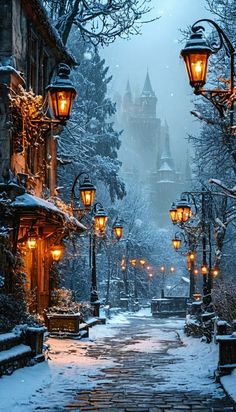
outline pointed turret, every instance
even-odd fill
[[[148,70],[147,71],[143,89],[139,101],[140,99],[141,111],[143,116],[146,117],[155,117],[156,119],[156,109],[157,99],[155,93],[152,88],[152,87]]]
[[[148,96],[148,97],[150,96],[155,97],[155,94],[152,88],[152,87],[149,74],[148,69],[147,72],[145,81],[141,96],[146,96],[144,97]]]
[[[123,99],[123,111],[126,112],[130,112],[133,103],[132,99],[132,95],[131,88],[129,80],[127,82],[126,90]]]
[[[162,181],[174,181],[175,171],[175,167],[173,159],[171,154],[170,147],[169,130],[168,125],[165,121],[165,125],[162,127],[163,133],[163,148],[161,156],[159,162],[160,166],[158,170],[159,175],[159,179]]]

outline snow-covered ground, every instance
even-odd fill
[[[32,412],[32,405],[39,405],[48,401],[48,405],[62,405],[71,400],[76,390],[94,387],[96,383],[92,376],[103,374],[101,369],[114,365],[111,359],[101,356],[97,358],[85,356],[87,348],[105,337],[115,337],[119,331],[119,327],[128,327],[132,317],[144,318],[147,323],[151,321],[151,316],[149,308],[133,314],[119,314],[110,319],[106,325],[100,325],[90,329],[90,338],[82,341],[51,339],[49,343],[51,348],[48,361],[41,364],[16,371],[10,376],[4,376],[0,381],[0,412]],[[213,393],[219,396],[223,393],[213,379],[213,374],[217,365],[218,355],[218,346],[213,343],[207,344],[199,340],[185,337],[182,331],[184,320],[161,320],[157,328],[152,328],[152,333],[147,334],[146,338],[134,343],[130,342],[123,350],[133,350],[143,352],[157,352],[162,350],[162,340],[176,342],[177,332],[182,340],[183,344],[177,348],[167,350],[174,362],[163,366],[162,372],[168,379],[156,383],[156,389],[162,391],[173,389],[181,391],[197,390],[203,393]],[[231,376],[223,379],[231,386],[231,394],[236,391],[236,373]],[[160,370],[153,368],[152,373],[154,379],[159,376]]]

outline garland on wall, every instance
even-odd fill
[[[12,108],[12,130],[13,136],[14,152],[19,153],[25,152],[26,148],[30,145],[36,147],[44,142],[44,136],[46,131],[50,130],[50,123],[45,123],[44,98],[40,95],[36,95],[32,90],[26,91],[22,86],[18,86],[17,93],[12,92],[9,96],[11,108]]]

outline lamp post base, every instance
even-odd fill
[[[98,294],[96,290],[92,290],[94,291],[91,291],[90,300],[91,306],[92,304],[93,312],[93,316],[95,317],[99,317],[100,313],[100,302],[98,298]]]

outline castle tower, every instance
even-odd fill
[[[134,100],[130,82],[128,81],[123,99],[123,111],[122,115],[124,131],[123,143],[125,141],[126,148],[130,148],[130,163],[135,162],[135,168],[144,181],[150,178],[147,176],[152,172],[156,171],[156,164],[157,152],[159,151],[160,133],[160,119],[157,118],[156,111],[157,98],[151,84],[149,73],[147,72],[142,91]]]
[[[157,98],[154,91],[153,90],[150,79],[148,70],[146,76],[146,77],[144,85],[139,101],[141,108],[141,112],[144,117],[151,117],[155,118],[156,116],[156,112]]]
[[[132,112],[131,111],[133,102],[131,88],[129,80],[127,82],[126,90],[123,99],[123,114]]]

